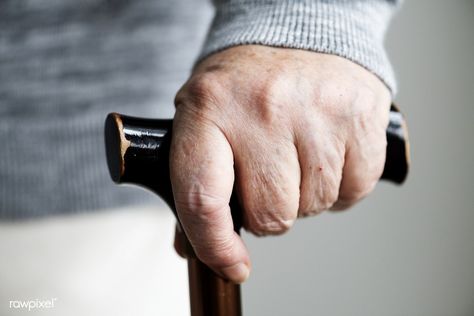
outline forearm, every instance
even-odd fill
[[[213,53],[232,46],[248,44],[257,44],[270,46],[303,49],[312,51],[337,55],[348,59],[362,66],[377,75],[390,89],[394,95],[396,91],[396,83],[392,69],[383,46],[384,35],[391,17],[396,9],[399,1],[377,0],[355,1],[335,0],[331,1],[317,0],[215,0],[216,14],[201,56],[203,58]]]

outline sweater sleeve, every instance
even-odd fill
[[[348,59],[364,67],[375,74],[386,84],[394,95],[396,91],[396,83],[393,71],[383,45],[384,36],[390,19],[400,1],[391,0],[214,0],[216,13],[201,54],[200,59],[226,48],[238,45],[252,44],[301,49],[317,52],[337,55]]]

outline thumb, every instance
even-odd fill
[[[233,187],[234,177],[232,149],[220,129],[210,122],[205,121],[189,112],[184,112],[177,110],[174,120],[173,135],[170,156],[170,172],[177,213],[183,228],[198,258],[206,264],[217,273],[234,282],[241,283],[247,279],[250,269],[250,261],[247,249],[239,235],[234,231],[229,202]]]

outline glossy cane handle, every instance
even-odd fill
[[[112,180],[117,183],[132,183],[150,189],[160,196],[170,207],[176,215],[176,211],[171,187],[169,169],[169,154],[172,131],[172,119],[146,119],[127,116],[111,112],[107,117],[105,125],[105,141],[108,167]],[[390,112],[390,118],[386,133],[387,137],[387,152],[385,165],[381,179],[400,184],[404,181],[408,173],[409,165],[409,144],[406,123],[403,116],[396,106],[392,105]],[[241,214],[237,196],[233,192],[230,203],[235,231],[239,230],[241,226]]]
[[[110,176],[115,183],[127,183],[141,186],[154,192],[162,198],[169,206],[179,222],[175,207],[170,179],[169,162],[169,155],[172,132],[172,119],[149,119],[132,117],[110,112],[106,119],[105,126],[105,141],[107,161]],[[240,207],[234,190],[232,194],[230,204],[235,230],[239,231],[241,226]]]

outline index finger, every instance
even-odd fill
[[[231,147],[225,136],[218,127],[209,122],[195,116],[191,113],[178,110],[174,119],[173,136],[170,154],[170,172],[176,209],[183,228],[198,258],[219,274],[237,283],[241,283],[248,277],[250,262],[248,252],[241,238],[234,230],[229,204],[234,182],[233,155]]]

